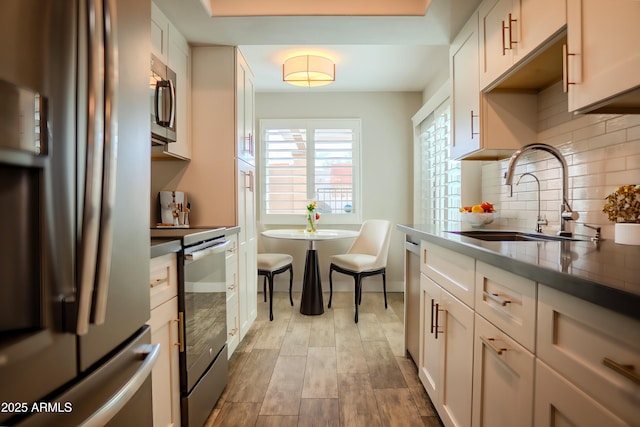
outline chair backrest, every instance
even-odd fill
[[[367,220],[362,224],[360,232],[358,236],[354,241],[347,253],[353,253],[371,255],[376,257],[374,268],[381,268],[386,266],[387,259],[390,242],[391,229],[392,223],[386,220],[375,220]]]

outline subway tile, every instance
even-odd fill
[[[621,115],[610,119],[606,121],[606,129],[607,133],[640,125],[640,115]]]

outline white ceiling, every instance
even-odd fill
[[[192,45],[214,44],[239,46],[255,76],[256,92],[344,91],[422,91],[434,75],[448,63],[448,44],[476,7],[480,0],[432,0],[426,16],[340,16],[210,17],[199,0],[153,0],[177,27]],[[311,89],[295,87],[282,82],[281,64],[286,57],[303,52],[325,53],[336,62],[336,82],[330,85]]]

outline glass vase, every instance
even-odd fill
[[[312,233],[316,232],[317,228],[316,212],[315,211],[309,211],[307,212],[306,221],[306,226],[305,231],[311,233]]]

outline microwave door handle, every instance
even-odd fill
[[[82,213],[81,238],[79,248],[79,261],[76,334],[83,335],[88,332],[96,271],[99,231],[99,217],[101,193],[104,145],[103,136],[103,126],[104,90],[101,75],[103,68],[103,58],[100,54],[102,45],[102,8],[100,0],[93,0],[88,2],[87,18],[88,22],[87,48],[88,66],[88,89],[87,126],[86,159],[84,183],[84,196]]]
[[[105,0],[104,5],[104,30],[105,38],[104,42],[105,62],[105,104],[104,115],[105,119],[104,156],[102,191],[100,233],[98,252],[97,271],[92,314],[92,322],[99,325],[105,322],[113,243],[113,217],[115,201],[115,195],[118,141],[117,99],[118,77],[117,33],[116,28],[117,23],[115,5],[114,0]]]
[[[161,88],[162,80],[156,82],[155,90],[154,95],[154,105],[155,121],[157,124],[161,124],[161,121],[159,107],[161,100],[160,94]]]
[[[176,99],[175,90],[175,85],[172,80],[168,80],[170,99],[169,106],[170,104],[170,110],[168,126],[171,129],[173,129],[175,125]]]

